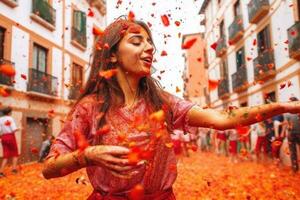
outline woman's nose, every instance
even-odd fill
[[[147,42],[145,46],[145,52],[147,52],[149,54],[153,54],[154,48],[152,44],[148,42]]]

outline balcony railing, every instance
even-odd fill
[[[274,55],[273,51],[267,50],[253,60],[254,68],[254,77],[255,81],[264,80],[268,79],[275,76],[276,71],[275,68]]]
[[[69,91],[70,90],[68,98],[72,100],[76,100],[80,95],[81,87],[83,86],[79,85],[75,85],[75,86],[70,87]]]
[[[240,67],[239,67],[235,73],[233,74],[232,75],[232,86],[234,91],[237,92],[242,90],[246,88],[248,82],[247,75],[247,70],[245,65],[244,65]]]
[[[300,21],[297,21],[295,24],[288,29],[288,36],[289,56],[294,59],[300,60]]]
[[[72,40],[80,44],[81,46],[86,47],[87,45],[87,43],[86,32],[77,30],[76,28],[72,27],[72,35],[71,33]]]
[[[13,84],[13,77],[10,77],[5,75],[1,73],[0,74],[0,84],[9,85],[7,86],[12,86]],[[8,60],[1,58],[0,59],[0,66],[3,65],[9,65],[13,67],[14,67],[14,63]]]
[[[268,14],[270,7],[269,0],[251,0],[248,5],[249,22],[252,23],[257,23],[264,17]]]
[[[56,11],[47,1],[41,0],[33,0],[32,3],[32,14],[33,12],[36,16],[37,15],[49,23],[53,25],[55,25]]]
[[[216,56],[219,57],[220,57],[226,53],[226,49],[227,49],[225,36],[222,36],[217,42],[216,52]]]
[[[227,96],[229,96],[229,83],[228,78],[223,78],[225,79],[222,79],[218,87],[218,96],[221,98]]]
[[[236,43],[236,42],[242,38],[244,34],[243,21],[242,17],[240,16],[235,16],[234,20],[230,26],[229,27],[229,43],[232,44]]]
[[[57,92],[56,92],[58,80],[57,78],[44,72],[42,72],[32,68],[30,68],[29,71],[29,80],[27,90],[30,91],[41,93],[54,96],[57,96]]]

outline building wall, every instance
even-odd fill
[[[220,98],[215,90],[209,94],[214,108],[223,108],[230,105],[240,106],[241,103],[247,102],[248,106],[258,105],[264,103],[264,94],[275,90],[276,97],[276,101],[281,102],[288,101],[288,98],[292,95],[300,98],[300,62],[289,57],[288,45],[286,42],[288,38],[287,29],[293,25],[299,18],[299,14],[297,11],[297,0],[269,0],[270,4],[269,13],[256,24],[249,23],[248,10],[247,6],[250,0],[240,1],[242,11],[244,31],[244,37],[233,45],[227,45],[227,51],[225,55],[220,58],[216,56],[216,51],[209,46],[218,40],[220,36],[219,32],[220,22],[224,19],[225,33],[228,42],[228,28],[233,21],[234,17],[233,6],[236,0],[223,0],[219,6],[216,0],[210,0],[204,12],[206,19],[206,28],[204,40],[207,41],[207,45],[208,63],[209,67],[208,72],[210,78],[220,78],[220,63],[227,58],[228,68],[228,76],[230,93],[227,99]],[[274,49],[274,61],[276,72],[274,77],[265,81],[260,84],[254,81],[254,68],[253,61],[257,56],[257,45],[253,45],[253,41],[257,38],[257,35],[267,24],[270,28],[271,47]],[[245,49],[245,59],[248,77],[247,78],[249,85],[246,90],[239,92],[233,92],[232,87],[232,74],[236,72],[236,51],[242,47]],[[280,84],[286,83],[289,81],[293,84],[280,90]],[[282,154],[285,163],[289,165],[289,160],[286,155]],[[285,141],[282,149],[286,148],[288,142]]]
[[[191,34],[189,35],[184,35],[183,38],[183,43],[195,38],[197,39],[193,46],[189,49],[187,49],[185,53],[186,62],[185,75],[184,73],[185,78],[189,81],[185,81],[186,86],[185,89],[185,93],[188,97],[188,98],[194,102],[198,103],[200,105],[206,105],[204,95],[203,89],[207,86],[207,75],[206,77],[207,71],[204,65],[204,52],[205,44],[201,36],[201,34]],[[200,61],[197,59],[201,59]]]
[[[73,62],[83,66],[84,78],[86,82],[89,70],[88,68],[93,47],[94,41],[94,36],[92,32],[93,25],[104,29],[106,25],[106,16],[101,14],[96,8],[90,6],[86,1],[78,0],[52,1],[52,6],[56,11],[55,30],[52,31],[31,18],[32,2],[29,0],[25,1],[19,1],[17,7],[11,7],[0,1],[0,26],[6,28],[4,58],[13,62],[16,70],[15,83],[13,87],[0,84],[0,87],[8,88],[11,92],[10,96],[6,97],[0,96],[0,107],[11,106],[13,110],[12,116],[15,118],[17,125],[21,130],[16,133],[18,146],[22,156],[22,152],[25,148],[24,145],[28,139],[28,126],[26,119],[29,117],[36,118],[49,119],[48,134],[57,135],[62,128],[65,117],[74,101],[69,99],[69,89],[68,85],[71,81],[71,72]],[[33,64],[33,44],[36,43],[48,49],[47,66],[47,73],[52,76],[56,77],[58,81],[57,88],[57,96],[45,95],[40,93],[27,91],[27,87],[29,79],[29,70]],[[87,25],[86,29],[87,37],[87,47],[83,49],[77,47],[71,44],[71,34],[73,10],[77,9],[87,13],[90,7],[96,16],[87,18]],[[47,112],[54,110],[54,116],[50,117]],[[2,155],[2,147],[0,143],[0,158]],[[26,81],[21,76],[21,74],[27,76]],[[41,144],[37,144],[38,149]]]

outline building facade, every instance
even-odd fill
[[[189,34],[183,35],[182,40],[182,46],[194,40],[196,40],[194,44],[190,48],[186,49],[183,55],[185,60],[185,64],[183,74],[184,86],[184,90],[183,97],[192,101],[202,106],[205,106],[209,104],[207,82],[208,82],[207,77],[207,65],[205,65],[205,50],[206,44],[203,39],[203,35],[200,33],[196,33],[194,34]]]
[[[13,110],[12,116],[15,118],[17,125],[20,129],[17,133],[17,140],[22,162],[29,162],[37,159],[37,154],[32,153],[39,149],[43,140],[48,135],[57,135],[63,125],[65,116],[68,112],[70,107],[75,101],[85,83],[90,69],[89,64],[94,44],[95,38],[92,32],[93,28],[97,28],[104,29],[106,25],[106,1],[102,0],[66,0],[62,1],[46,0],[0,0],[0,65],[11,65],[15,68],[16,74],[12,79],[0,73],[0,87],[2,91],[5,90],[9,95],[0,96],[0,107],[11,106]],[[2,146],[0,149],[0,158],[2,154]]]
[[[204,39],[207,43],[207,63],[209,67],[208,72],[210,79],[219,79],[220,83],[218,89],[210,92],[211,105],[216,108],[225,108],[229,105],[238,106],[252,106],[265,103],[269,100],[281,102],[288,101],[290,96],[295,96],[300,98],[300,64],[299,60],[300,50],[300,0],[295,0],[205,0],[200,10],[200,14],[205,14],[205,30]],[[286,148],[286,141],[282,149]]]

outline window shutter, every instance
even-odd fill
[[[86,33],[86,14],[84,12],[80,12],[81,18],[81,26],[80,30],[82,33]]]

